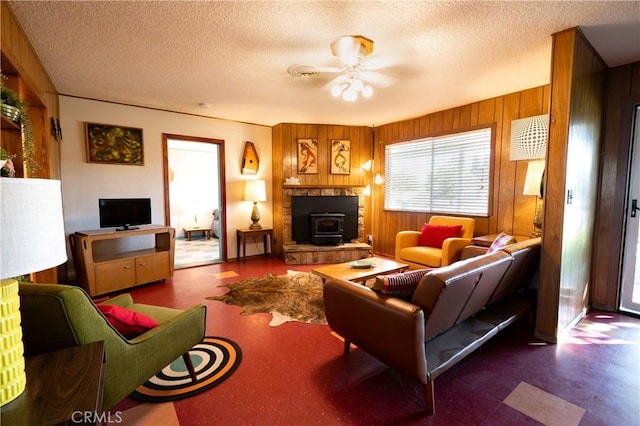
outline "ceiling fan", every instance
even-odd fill
[[[295,77],[308,78],[329,74],[340,74],[326,84],[324,88],[330,88],[332,95],[349,102],[355,102],[360,94],[367,99],[373,94],[373,86],[386,87],[394,83],[394,79],[378,72],[377,69],[382,68],[381,63],[371,60],[367,57],[373,52],[374,41],[360,35],[341,36],[330,45],[332,54],[339,59],[341,67],[328,67],[305,65],[292,65],[287,70],[289,74]]]

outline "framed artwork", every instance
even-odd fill
[[[318,169],[317,158],[318,144],[317,139],[297,139],[297,157],[298,173],[303,174],[318,174]]]
[[[122,126],[90,123],[85,123],[85,129],[87,148],[87,162],[92,163],[118,164],[131,165],[144,165],[143,146],[142,129]]]
[[[331,140],[330,165],[330,173],[335,174],[350,175],[350,140]]]

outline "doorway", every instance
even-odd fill
[[[165,209],[166,224],[176,229],[176,246],[174,268],[179,269],[223,262],[227,260],[226,241],[226,215],[224,171],[224,141],[220,140],[168,134],[163,134]]]
[[[631,135],[630,176],[627,200],[625,235],[623,254],[623,265],[621,285],[620,310],[640,315],[640,190],[640,105],[636,105]]]

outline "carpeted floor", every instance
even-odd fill
[[[322,294],[322,279],[307,272],[288,271],[283,275],[276,275],[268,274],[262,277],[250,278],[222,286],[230,289],[225,295],[206,297],[210,300],[215,300],[243,307],[241,315],[249,315],[257,313],[272,313],[272,319],[269,326],[277,326],[289,321],[294,321],[318,324],[326,324]]]

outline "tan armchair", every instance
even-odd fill
[[[411,269],[435,268],[449,265],[459,259],[462,249],[471,243],[474,233],[475,220],[471,218],[444,216],[432,216],[428,223],[431,225],[462,225],[461,237],[449,238],[445,239],[442,248],[438,248],[426,246],[419,246],[418,243],[421,233],[420,231],[401,231],[396,235],[395,248],[395,261],[408,264]]]

